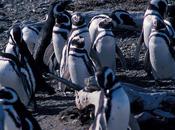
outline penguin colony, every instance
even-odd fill
[[[75,103],[78,109],[83,109],[90,104],[95,105],[95,117],[93,122],[89,129],[92,130],[124,130],[131,129],[129,123],[131,111],[129,99],[125,91],[115,75],[116,69],[116,55],[120,58],[121,64],[125,67],[125,60],[121,51],[117,44],[116,36],[113,34],[120,26],[137,28],[137,26],[130,14],[124,10],[116,10],[111,13],[111,15],[101,14],[95,16],[89,21],[87,21],[83,14],[79,12],[70,13],[65,8],[71,1],[66,1],[62,2],[53,2],[50,6],[46,19],[40,22],[36,23],[29,22],[25,23],[17,23],[10,28],[9,40],[4,51],[0,53],[0,130],[41,130],[40,126],[27,109],[31,102],[35,102],[35,91],[44,89],[41,87],[48,87],[42,76],[42,73],[47,72],[54,73],[64,79],[82,87],[79,92],[75,92]],[[173,46],[174,46],[175,31],[174,30],[174,16],[167,15],[168,5],[170,2],[167,0],[150,0],[146,11],[144,17],[142,30],[138,44],[136,54],[139,54],[139,49],[143,42],[147,49],[145,56],[146,65],[148,69],[146,71],[153,76],[155,80],[168,79],[175,80],[175,59]],[[96,88],[89,90],[85,81],[91,76],[95,76]],[[39,70],[38,66],[42,67]]]

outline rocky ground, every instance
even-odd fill
[[[79,111],[75,108],[74,99],[74,95],[70,93],[66,95],[58,91],[58,88],[54,85],[57,92],[56,94],[52,95],[43,94],[37,93],[36,96],[38,108],[37,112],[34,115],[38,121],[41,126],[42,130],[87,130],[91,121],[87,115],[82,116]],[[7,41],[8,36],[7,35],[7,31],[14,21],[22,21],[26,20],[39,21],[44,18],[48,10],[48,7],[52,0],[1,0],[0,3],[0,43],[1,49]],[[145,87],[154,88],[155,86],[153,81],[149,76],[148,78],[146,73],[143,69],[143,58],[144,48],[142,49],[140,58],[138,63],[134,65],[133,59],[133,55],[135,48],[136,43],[140,32],[118,32],[117,38],[118,36],[119,45],[122,50],[124,55],[127,60],[127,64],[128,70],[123,70],[119,62],[117,62],[118,66],[116,73],[119,79],[126,82],[130,82],[137,85]],[[106,9],[107,10],[124,9],[130,11],[142,11],[146,10],[147,0],[112,0],[105,3],[100,3],[95,0],[76,0],[67,8],[72,11],[86,11]],[[161,86],[162,89],[173,88],[171,82],[165,82],[167,83]],[[49,84],[56,84],[53,81]]]

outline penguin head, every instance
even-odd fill
[[[80,36],[78,36],[74,38],[73,37],[71,45],[79,49],[80,49],[84,48],[85,44],[84,38]]]
[[[54,16],[56,16],[60,14],[60,12],[63,12],[65,10],[66,4],[60,3],[56,3],[58,2],[54,3],[55,5],[53,9]]]
[[[154,6],[158,9],[158,11],[162,17],[165,17],[166,13],[167,13],[169,0],[150,0],[150,4]]]
[[[81,26],[85,24],[85,19],[82,15],[81,13],[77,13],[73,14],[73,15],[71,19],[72,25],[75,26]]]
[[[105,90],[111,89],[113,86],[116,80],[115,74],[114,73],[112,69],[108,67],[104,67],[102,68],[95,73],[95,77],[98,85],[99,87]]]
[[[19,25],[14,25],[10,31],[10,37],[9,42],[12,44],[17,44],[21,43],[22,39],[22,34],[21,29]]]
[[[111,18],[106,18],[99,23],[99,28],[106,29],[112,29],[113,27],[113,23]]]
[[[59,4],[56,4],[53,10],[53,13],[55,20],[56,23],[62,23],[63,17],[63,11],[65,10],[65,6],[61,5],[63,4],[57,3]]]

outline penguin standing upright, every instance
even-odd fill
[[[148,41],[149,47],[149,56],[152,72],[153,75],[156,80],[167,79],[175,79],[175,51],[171,45],[171,38],[169,34],[167,29],[165,23],[156,19],[154,20],[153,21],[153,27],[150,34],[149,39],[149,43]]]
[[[37,73],[32,69],[34,63],[29,58],[33,56],[31,56],[29,50],[27,50],[27,45],[22,42],[22,35],[20,27],[18,25],[14,25],[10,32],[9,42],[7,44],[5,51],[5,53],[0,52],[0,84],[2,85],[6,85],[12,87],[13,87],[18,94],[21,99],[22,102],[27,106],[32,96],[34,95],[37,83],[39,83],[40,82],[36,80],[35,76],[38,77]]]
[[[85,85],[84,80],[90,76],[94,75],[94,70],[95,72],[94,66],[90,58],[86,49],[85,48],[85,39],[81,37],[77,36],[78,37],[73,38],[71,43],[70,48],[68,55],[68,67],[70,75],[71,81],[76,84],[80,85],[84,87]]]
[[[153,26],[153,19],[155,19],[155,18],[159,20],[163,21],[167,13],[168,7],[168,5],[169,1],[167,0],[150,0],[146,11],[145,11],[143,23],[142,27],[142,31],[138,40],[137,47],[136,45],[135,57],[138,62],[139,57],[139,53],[142,46],[142,43],[144,43],[147,49],[148,47],[149,49],[149,43],[148,45],[149,40],[149,36],[151,32],[151,30]],[[147,55],[144,57],[149,57],[148,54],[148,50],[145,55]],[[149,60],[147,59],[146,59],[147,61]]]
[[[111,18],[107,18],[103,20],[99,23],[98,30],[98,32],[97,37],[96,37],[94,42],[92,48],[96,53],[97,54],[99,59],[102,66],[107,66],[111,68],[115,71],[116,67],[116,40],[112,31],[113,23],[112,25],[112,20]]]
[[[95,73],[95,76],[98,86],[104,91],[105,95],[106,100],[107,98],[107,102],[105,105],[105,113],[107,125],[107,130],[127,130],[129,124],[130,112],[130,104],[128,96],[122,86],[118,81],[116,78],[115,74],[111,68],[107,67],[104,67]],[[98,126],[95,122],[92,127],[92,128]],[[98,119],[97,120],[98,122]]]
[[[61,60],[63,47],[64,47],[68,38],[71,28],[72,25],[71,20],[71,14],[63,8],[59,8],[61,7],[57,5],[57,7],[56,5],[54,9],[55,19],[55,24],[53,28],[52,37],[52,39],[54,51],[58,64],[60,64]]]
[[[72,24],[72,28],[70,33],[69,36],[67,43],[67,44],[63,49],[62,53],[62,57],[60,67],[60,76],[67,79],[71,78],[69,77],[68,66],[68,57],[70,49],[72,42],[72,41],[75,37],[80,36],[84,38],[84,47],[88,54],[90,53],[91,43],[89,32],[85,19],[82,15],[83,14],[78,13],[74,13],[76,14],[73,14],[71,20]]]

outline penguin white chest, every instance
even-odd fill
[[[115,52],[115,40],[112,38],[108,36],[105,36],[105,37],[97,41],[99,42],[96,45],[97,54],[98,54],[100,61],[101,62],[103,66],[108,66],[112,68],[114,70],[116,69],[116,65]]]
[[[149,42],[149,46],[150,60],[153,72],[153,76],[154,75],[156,79],[175,79],[175,63],[174,59],[173,59],[166,42],[163,38],[159,37],[152,37]]]
[[[85,78],[87,78],[91,75],[89,74],[85,61],[86,63],[85,59],[82,58],[84,57],[77,57],[69,55],[68,60],[68,66],[70,75],[72,82],[78,84],[82,86],[86,85],[85,84],[84,82]]]
[[[123,89],[124,88],[119,88],[119,89],[113,92],[112,97],[111,103],[112,107],[111,105],[111,110],[110,117],[108,121],[108,129],[111,130],[127,130],[128,125],[129,121],[130,113],[130,105],[129,100],[127,95]]]

